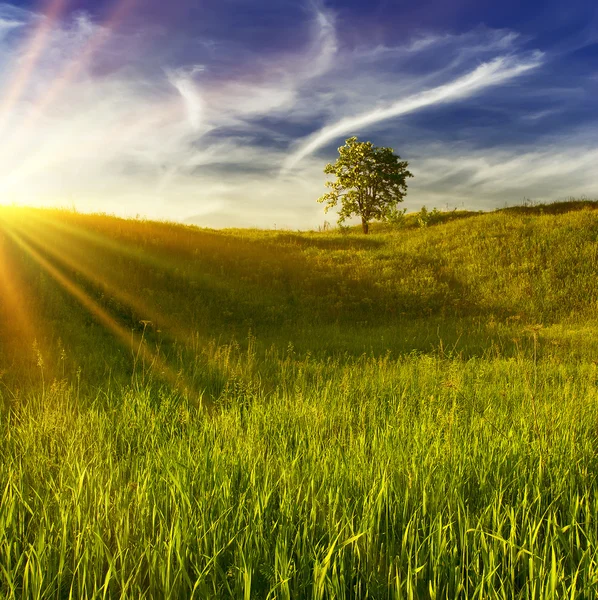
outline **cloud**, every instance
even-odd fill
[[[451,102],[468,97],[486,89],[514,78],[541,65],[541,54],[535,54],[533,58],[525,62],[520,62],[509,57],[500,57],[479,66],[473,71],[446,84],[419,93],[397,101],[389,106],[376,108],[368,112],[344,119],[323,128],[304,141],[294,153],[285,160],[283,171],[289,170],[304,158],[340,136],[361,130],[373,124],[438,104]]]
[[[422,205],[451,208],[464,206],[471,209],[482,210],[520,203],[524,198],[545,202],[583,196],[598,198],[598,183],[591,166],[598,160],[598,152],[579,132],[566,148],[557,140],[548,141],[541,149],[532,149],[521,146],[508,149],[487,150],[482,156],[473,148],[461,144],[446,148],[424,146],[418,151],[416,177],[410,187],[410,192],[406,206],[414,210]]]
[[[211,113],[211,119],[218,123],[228,124],[245,120],[255,116],[279,114],[284,115],[295,108],[303,88],[319,78],[327,75],[334,64],[338,48],[338,43],[333,15],[317,8],[309,22],[310,40],[307,47],[298,52],[285,52],[274,58],[270,57],[255,60],[255,64],[246,66],[248,72],[234,79],[230,79],[223,82],[216,78],[210,86],[210,69],[206,73],[207,87],[204,98]]]
[[[199,131],[201,125],[204,108],[204,103],[200,93],[193,79],[196,74],[203,71],[204,67],[200,65],[196,65],[189,71],[180,69],[175,71],[167,72],[168,79],[184,100],[190,125],[194,131]]]
[[[236,125],[247,130],[256,130],[252,120],[271,111],[291,109],[298,89],[308,80],[325,72],[337,47],[330,19],[317,11],[311,21],[311,40],[303,52],[283,57],[274,66],[269,59],[262,66],[262,82],[255,76],[221,80],[215,72],[202,66],[166,65],[157,72],[126,63],[106,71],[100,67],[119,47],[131,48],[131,39],[97,26],[85,15],[53,24],[51,31],[45,33],[43,52],[28,53],[27,44],[17,40],[7,50],[9,63],[16,67],[26,55],[30,73],[16,92],[7,121],[7,136],[0,149],[0,201],[31,202],[41,204],[74,203],[83,210],[97,209],[135,214],[141,211],[158,217],[181,216],[175,205],[186,206],[197,198],[198,171],[213,166],[257,165],[276,160],[266,148],[260,154],[260,160],[254,162],[255,148],[245,146],[248,137],[203,141],[203,136],[213,129]],[[97,35],[111,38],[107,49],[98,48],[89,63],[78,63],[82,47],[93,45]],[[44,93],[55,86],[63,72],[72,75],[49,103],[44,103]],[[223,194],[217,180],[222,174],[210,178],[208,194]],[[204,204],[209,207],[226,205],[226,201],[206,199]],[[31,24],[39,20],[34,13],[22,14]]]
[[[1,34],[22,25],[20,21],[0,17],[0,34]]]
[[[312,80],[325,75],[333,64],[338,48],[333,16],[316,6],[309,25],[311,41],[303,52],[284,55],[275,59],[268,58],[258,63],[249,76],[242,76],[236,79],[220,81],[218,74],[203,65],[167,71],[168,79],[177,90],[184,101],[191,126],[199,136],[215,129],[233,127],[254,131],[255,127],[252,121],[263,116],[280,115],[284,116],[293,111],[302,88]],[[193,151],[190,158],[172,166],[164,175],[159,184],[161,190],[172,184],[180,173],[195,167],[217,162],[231,162],[230,157],[240,153],[228,151],[220,160],[213,159],[215,147],[211,147],[199,152]],[[243,148],[244,157],[239,164],[247,162],[248,151]],[[255,149],[249,149],[249,154],[255,153]]]

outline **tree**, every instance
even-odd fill
[[[338,149],[339,156],[334,164],[329,164],[324,168],[324,173],[337,176],[335,181],[327,181],[326,186],[332,190],[320,198],[317,202],[326,203],[325,212],[336,206],[340,199],[339,224],[354,215],[361,216],[363,231],[366,235],[369,231],[369,222],[374,219],[379,220],[389,220],[396,212],[398,203],[403,200],[407,190],[406,178],[414,176],[407,169],[408,161],[401,161],[400,156],[395,155],[392,148],[376,147],[370,142],[359,142],[357,136],[347,139],[345,145]]]

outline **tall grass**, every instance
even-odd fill
[[[56,383],[45,392],[14,399],[2,414],[1,431],[0,593],[7,598],[536,598],[592,598],[598,593],[598,372],[594,364],[576,365],[557,361],[535,362],[530,357],[463,360],[431,355],[320,361],[308,357],[298,361],[288,353],[269,359],[279,372],[279,384],[267,393],[253,377],[252,356],[236,356],[235,373],[210,411],[165,389],[113,389],[95,398],[77,398],[74,387]],[[230,363],[231,354],[220,350],[219,359]]]
[[[598,215],[592,204],[575,211],[500,212],[449,220],[423,228],[407,225],[365,238],[332,233],[217,232],[84,215],[33,213],[29,224],[23,217],[6,217],[0,230],[0,252],[19,284],[2,290],[21,290],[22,304],[0,296],[0,598],[278,598],[415,598],[594,598],[598,596],[598,370],[596,262]],[[130,334],[130,344],[103,328],[98,316]],[[48,261],[40,264],[25,248],[31,247]],[[19,306],[30,321],[18,321],[14,312]],[[79,295],[74,297],[65,281],[76,283]]]

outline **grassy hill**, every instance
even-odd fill
[[[186,347],[191,339],[246,342],[249,330],[262,346],[291,343],[301,352],[397,353],[432,350],[440,344],[473,356],[498,343],[508,353],[511,339],[527,325],[542,324],[549,332],[540,339],[553,341],[555,328],[560,330],[563,344],[598,313],[598,203],[578,202],[483,213],[441,213],[433,225],[420,228],[414,216],[406,217],[403,227],[375,226],[373,235],[236,230],[214,231],[176,225],[57,211],[5,209],[0,213],[0,247],[4,255],[4,276],[13,288],[19,319],[9,301],[0,305],[7,328],[2,333],[3,365],[10,365],[16,350],[32,360],[34,339],[54,368],[63,348],[68,351],[63,367],[73,374],[80,366],[94,378],[104,377],[109,371],[128,371],[131,342],[135,348],[142,328],[148,340],[168,354],[173,346]]]
[[[598,202],[581,201],[480,213],[459,212],[407,215],[399,225],[374,225],[368,237],[354,231],[307,232],[205,229],[75,212],[0,208],[0,454],[0,598],[242,598],[591,598],[598,593]]]

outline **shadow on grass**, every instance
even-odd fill
[[[277,235],[272,239],[277,245],[292,246],[303,248],[315,248],[323,250],[359,250],[380,248],[384,245],[384,241],[361,234],[359,237],[354,235],[344,235],[339,232],[326,233],[319,234],[311,234],[305,235],[281,233]]]

